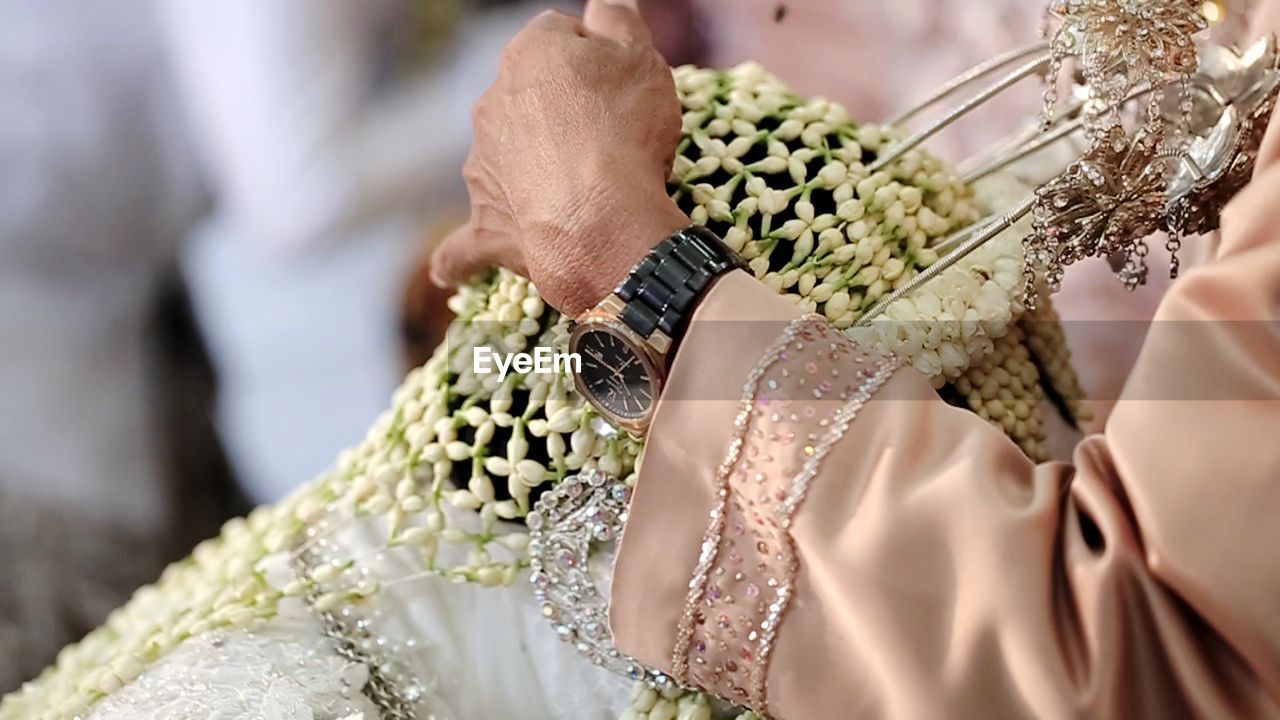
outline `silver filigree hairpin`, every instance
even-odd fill
[[[661,672],[648,668],[615,648],[609,627],[607,594],[601,591],[592,567],[592,560],[618,541],[626,521],[630,490],[624,482],[595,470],[568,477],[542,495],[526,518],[530,532],[531,578],[540,612],[552,625],[558,636],[595,664],[617,674],[661,688],[669,686],[673,681]]]
[[[1126,287],[1132,288],[1146,281],[1146,237],[1159,230],[1167,231],[1174,276],[1182,234],[1216,230],[1221,210],[1250,177],[1265,127],[1280,93],[1280,67],[1274,38],[1268,38],[1240,54],[1196,36],[1208,26],[1197,2],[1189,0],[1053,0],[1048,14],[1059,25],[1045,40],[1002,55],[969,70],[891,122],[899,125],[977,83],[1005,70],[1009,71],[920,131],[906,137],[882,154],[870,169],[881,169],[1025,78],[1042,72],[1048,79],[1040,131],[965,161],[964,181],[972,183],[1070,138],[1081,140],[1083,149],[1076,157],[1041,176],[1051,178],[1026,199],[938,242],[939,260],[888,295],[862,315],[858,324],[868,324],[900,298],[908,295],[1032,213],[1034,229],[1027,238],[1027,305],[1034,306],[1041,279],[1054,291],[1066,266],[1085,257],[1107,256]],[[1074,86],[1065,112],[1055,113],[1061,95],[1056,79],[1068,61],[1076,61],[1081,84]]]

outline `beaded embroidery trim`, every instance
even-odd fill
[[[790,603],[793,583],[799,571],[794,542],[788,531],[795,515],[823,461],[832,448],[847,432],[849,425],[872,395],[885,383],[900,366],[895,358],[883,358],[870,374],[863,371],[866,380],[835,416],[830,429],[815,448],[815,452],[806,460],[803,471],[794,479],[792,493],[781,505],[781,521],[787,578],[779,589],[777,602],[769,606],[769,614],[761,624],[764,630],[760,645],[759,660],[752,670],[752,689],[755,700],[762,711],[766,709],[767,671],[775,637],[782,617]]]
[[[752,371],[745,386],[735,426],[737,432],[718,471],[716,496],[681,620],[672,659],[673,673],[678,680],[763,712],[766,708],[766,676],[778,627],[791,598],[799,567],[789,530],[791,522],[824,458],[844,433],[859,410],[898,367],[897,359],[862,351],[822,319],[808,316],[793,322]]]
[[[671,686],[672,680],[663,673],[646,667],[618,650],[613,643],[608,620],[609,605],[607,595],[600,590],[592,576],[589,561],[592,548],[613,545],[620,536],[626,521],[630,490],[625,483],[595,469],[570,477],[543,494],[525,520],[531,531],[530,553],[532,573],[530,577],[541,614],[551,623],[559,637],[596,665],[613,672],[661,689]]]
[[[805,315],[791,322],[780,338],[769,347],[747,378],[734,422],[735,434],[717,471],[717,503],[710,512],[710,523],[704,535],[699,558],[693,575],[688,584],[689,589],[671,660],[674,678],[686,685],[690,684],[689,667],[689,651],[692,640],[694,613],[704,593],[707,575],[718,553],[720,539],[724,530],[724,509],[728,498],[727,477],[737,463],[744,441],[749,420],[762,377],[778,360],[785,347],[793,338],[803,324],[815,320],[813,315]]]
[[[368,648],[380,644],[369,630],[369,621],[356,615],[349,606],[337,611],[327,608],[318,602],[321,592],[317,583],[310,586],[304,596],[307,605],[321,623],[323,634],[331,641],[335,654],[349,662],[361,664],[368,669],[368,680],[360,690],[379,711],[380,720],[415,720],[415,706],[422,696],[422,692],[415,686],[400,688],[384,670],[387,658],[380,657]],[[323,562],[314,550],[305,550],[297,555],[293,564],[299,577],[314,577],[314,570]]]

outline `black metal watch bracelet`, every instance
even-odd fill
[[[700,226],[693,226],[669,236],[640,261],[614,293],[627,304],[619,317],[624,324],[647,339],[658,329],[673,339],[682,328],[697,300],[709,287],[714,279],[731,270],[745,267],[745,262],[714,233]]]

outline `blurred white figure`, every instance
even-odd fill
[[[380,83],[387,53],[380,43],[392,25],[405,23],[413,2],[326,0],[161,0],[162,17],[191,120],[219,192],[217,210],[199,232],[184,265],[220,378],[219,426],[237,474],[250,497],[257,502],[274,501],[330,464],[333,450],[359,438],[403,375],[396,323],[401,287],[422,232],[421,216],[460,189],[459,168],[470,143],[470,107],[494,78],[501,48],[533,12],[527,5],[476,15],[463,24],[448,56],[428,71]]]
[[[147,335],[160,281],[186,228],[204,211],[196,163],[189,150],[154,17],[133,0],[41,0],[0,0],[0,251],[0,559],[0,687],[11,687],[50,660],[59,647],[93,626],[138,583],[150,580],[168,558],[162,546],[171,521],[172,488],[161,467],[162,442],[153,426],[155,356]]]
[[[0,558],[0,687],[8,688],[51,660],[55,650],[95,625],[139,583],[149,581],[168,559],[165,542],[176,522],[177,484],[192,479],[167,477],[162,458],[172,428],[155,427],[155,353],[147,334],[160,283],[172,266],[183,240],[217,197],[217,212],[200,233],[187,265],[226,388],[222,427],[238,469],[258,500],[278,496],[330,460],[333,449],[356,440],[398,379],[393,305],[418,212],[431,211],[431,197],[456,184],[467,145],[470,105],[489,82],[499,49],[528,11],[489,15],[461,36],[449,65],[391,86],[379,83],[379,33],[414,4],[393,1],[231,0],[212,4],[183,0],[52,0],[36,3],[0,0],[0,348]]]

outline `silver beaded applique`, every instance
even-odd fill
[[[541,614],[551,622],[558,636],[595,664],[612,672],[659,687],[669,686],[672,680],[661,672],[648,668],[621,652],[614,646],[608,622],[608,599],[595,582],[589,564],[593,550],[616,543],[626,521],[630,490],[624,482],[593,469],[570,477],[542,495],[525,520],[530,532],[531,578]]]
[[[371,628],[371,620],[361,615],[348,605],[339,609],[328,609],[317,602],[321,594],[318,584],[312,584],[304,596],[307,606],[321,623],[323,635],[330,640],[336,655],[350,662],[367,668],[367,675],[356,687],[378,710],[380,720],[414,720],[418,717],[417,706],[426,694],[418,682],[403,683],[409,675],[393,657],[400,648],[389,647],[388,639],[375,635]],[[299,553],[294,561],[295,570],[300,577],[314,577],[316,568],[325,562],[313,548]]]

